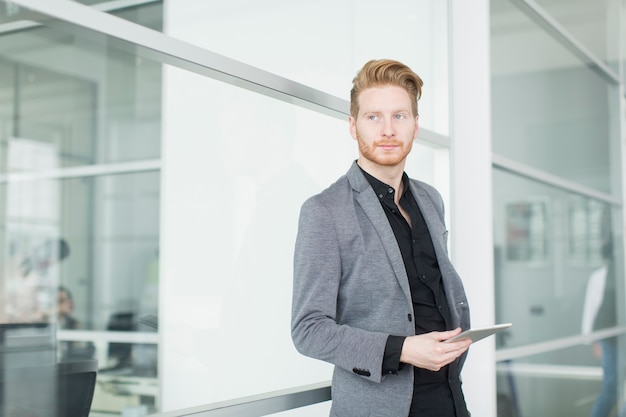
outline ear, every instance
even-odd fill
[[[418,122],[419,116],[418,114],[415,118],[415,129],[414,140],[416,140],[418,136],[419,128],[419,124]]]
[[[351,116],[349,118],[349,130],[352,137],[356,140],[357,138],[357,134],[356,123],[355,119]]]

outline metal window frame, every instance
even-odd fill
[[[12,3],[43,15],[41,23],[61,30],[79,37],[99,41],[105,35],[110,45],[115,40],[114,45],[121,49],[155,61],[167,64],[234,85],[252,91],[344,120],[349,113],[349,105],[347,101],[332,95],[219,54],[214,53],[193,44],[173,38],[162,33],[73,1],[65,0],[16,0]]]
[[[331,386],[330,381],[318,383],[277,391],[199,406],[151,415],[150,417],[260,417],[284,411],[311,405],[331,400]]]
[[[581,43],[573,36],[556,20],[539,5],[534,0],[510,0],[517,8],[529,17],[557,41],[581,60],[611,84],[620,84],[620,76]]]
[[[349,115],[349,102],[333,95],[196,46],[110,14],[109,12],[156,2],[161,0],[113,0],[90,6],[68,0],[15,0],[11,3],[42,15],[42,21],[17,21],[0,25],[0,34],[31,29],[45,24],[82,38],[102,41],[102,35],[106,36],[109,44],[133,54],[186,70],[270,97],[345,121]],[[83,167],[79,169],[60,169],[54,172],[27,176],[10,174],[0,175],[0,184],[15,180],[38,179],[43,175],[49,178],[64,178],[86,175],[114,174],[138,171],[127,164],[104,164]],[[428,129],[420,128],[417,139],[422,143],[438,148],[450,148],[450,137]],[[148,170],[160,169],[158,161],[137,161],[136,165],[145,165]]]
[[[513,160],[497,154],[492,154],[492,164],[493,168],[512,173],[516,175],[542,183],[559,189],[602,201],[617,206],[622,206],[622,200],[611,195],[566,179],[558,176]]]

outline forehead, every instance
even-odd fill
[[[404,88],[393,85],[385,85],[383,86],[371,87],[363,90],[358,97],[359,103],[359,113],[367,112],[386,111],[411,111],[412,109],[410,96]]]

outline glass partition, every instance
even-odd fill
[[[560,349],[523,358],[499,363],[497,367],[498,409],[498,416],[557,416],[586,417],[592,415],[614,415],[621,410],[626,411],[622,394],[625,374],[622,367],[624,343],[624,337],[614,337],[571,347]],[[603,354],[605,362],[610,362],[614,373],[605,375],[607,380],[603,380],[602,363]]]
[[[0,31],[0,63],[3,69],[0,96],[0,126],[3,126],[0,148],[4,150],[0,165],[9,172],[19,172],[160,158],[161,65],[96,40],[67,35],[52,27],[34,25],[21,30]],[[21,161],[19,166],[11,167],[4,164],[16,159],[8,156],[9,140],[15,143],[19,139],[22,144],[13,148],[18,153],[28,141],[39,148],[47,147],[55,159]],[[17,19],[34,16],[19,9],[13,17]],[[126,10],[122,12],[129,17],[134,15],[141,17],[141,13]],[[12,22],[25,23],[24,19]]]
[[[163,313],[163,390],[169,393],[165,409],[178,409],[200,404],[217,402],[331,379],[329,364],[303,357],[295,349],[289,335],[293,252],[300,206],[305,199],[327,187],[345,173],[358,155],[356,142],[349,134],[347,119],[341,120],[179,69],[167,66],[165,73],[164,137],[168,150],[163,159],[168,178],[163,184],[164,208],[171,215],[163,227],[163,254],[169,260],[163,266],[165,292],[162,301],[168,308]],[[416,178],[439,185],[444,193],[448,188],[448,153],[417,142],[406,167],[407,172]],[[237,369],[246,369],[246,378],[242,381],[238,372],[231,372],[235,360]],[[191,390],[188,386],[203,386],[203,390]]]
[[[622,210],[602,201],[574,194],[503,171],[494,170],[494,225],[496,300],[497,322],[514,322],[514,327],[497,336],[497,347],[504,358],[498,364],[498,407],[526,415],[538,414],[578,416],[587,416],[602,387],[602,377],[611,378],[607,384],[611,387],[612,403],[618,402],[617,392],[625,377],[620,365],[625,359],[615,337],[606,337],[624,333],[624,292]]]
[[[616,415],[623,403],[624,362],[624,234],[622,196],[623,169],[621,136],[620,85],[605,73],[578,58],[591,55],[614,70],[618,69],[620,40],[620,2],[539,0],[535,3],[523,1],[492,1],[491,18],[493,151],[496,156],[493,173],[494,219],[494,262],[497,322],[514,322],[513,328],[497,337],[498,377],[498,415],[515,416],[545,415],[582,416]]]
[[[614,157],[618,152],[614,149],[618,136],[613,126],[619,125],[618,99],[619,86],[606,83],[605,79],[580,61],[541,28],[512,6],[502,5],[507,2],[496,2],[498,6],[492,14],[492,107],[493,149],[494,153],[557,176],[608,193],[620,193],[620,188],[612,183],[612,176],[619,166]]]
[[[95,37],[80,37],[10,2],[0,2],[0,102],[0,327],[2,342],[0,404],[4,415],[13,415],[18,410],[36,412],[21,401],[29,396],[28,384],[40,392],[41,401],[30,404],[46,409],[46,416],[59,417],[74,414],[65,408],[63,393],[70,389],[76,399],[85,397],[78,393],[77,383],[93,394],[92,416],[118,414],[139,410],[156,411],[159,404],[156,319],[158,315],[161,124],[161,65]],[[152,4],[148,9],[126,8],[115,13],[158,29],[162,20],[160,5]],[[75,376],[78,364],[86,364],[88,371]]]
[[[600,60],[607,64],[615,70],[619,68],[619,63],[618,59],[620,43],[620,7],[621,0],[608,0],[601,2],[589,0],[557,1],[553,0],[537,0],[537,4],[581,45]]]
[[[158,314],[158,269],[159,173],[142,173],[92,176],[63,179],[12,181],[0,188],[6,199],[8,213],[4,219],[6,252],[3,285],[5,295],[3,307],[6,323],[49,323],[57,328],[55,352],[56,360],[62,363],[97,359],[99,369],[92,411],[121,412],[125,407],[143,405],[154,411],[158,401],[157,366],[157,338],[150,334],[156,331],[150,320]],[[131,382],[139,386],[129,392],[120,393]]]
[[[590,277],[598,270],[611,265],[611,275],[606,277],[606,289],[613,289],[608,301],[617,302],[618,291],[623,289],[623,253],[621,211],[604,202],[574,194],[499,170],[494,170],[494,226],[496,301],[497,322],[514,322],[513,327],[498,339],[500,348],[507,348],[581,335],[585,299]],[[624,321],[620,306],[613,305],[611,325],[616,326]]]
[[[265,1],[262,5],[248,0],[241,0],[217,3],[198,0],[180,0],[165,9],[165,32],[171,36],[347,100],[349,96],[350,82],[365,61],[376,58],[399,59],[412,67],[425,81],[420,117],[422,127],[444,134],[448,134],[448,101],[447,2],[428,0],[392,0],[382,5],[376,1],[369,0],[356,3],[344,0],[339,1],[297,2],[282,0]],[[383,30],[377,30],[381,22],[392,23]]]
[[[288,330],[293,239],[300,202],[344,173],[358,154],[346,120],[325,112],[297,106],[289,99],[276,100],[267,90],[244,89],[212,78],[209,73],[170,66],[175,59],[162,63],[147,59],[147,49],[45,17],[8,2],[0,2],[6,13],[0,21],[0,256],[5,325],[17,322],[52,324],[52,340],[47,359],[59,362],[97,360],[99,366],[92,407],[92,416],[158,412],[167,391],[169,409],[264,392],[273,387],[298,385],[299,378],[328,379],[330,367],[294,352]],[[366,59],[388,57],[408,62],[424,79],[427,86],[420,107],[421,126],[435,136],[448,131],[447,38],[447,2],[430,1],[390,3],[383,12],[393,32],[371,39],[370,26],[381,17],[379,4],[332,3],[328,7],[284,4],[217,4],[199,21],[204,2],[170,5],[165,18],[171,37],[193,28],[187,41],[253,65],[255,75],[268,71],[346,99],[351,79]],[[417,142],[406,169],[412,176],[435,184],[449,199],[449,151]],[[149,1],[109,12],[160,32],[161,3]],[[168,225],[166,265],[161,227]],[[306,362],[317,371],[304,375],[298,366]],[[253,340],[255,353],[246,357],[244,348]],[[423,43],[423,54],[414,52],[417,43]],[[169,280],[164,283],[159,271],[167,271]],[[24,289],[24,298],[8,296]],[[242,383],[239,372],[249,376]],[[167,222],[160,217],[168,209]]]
[[[246,0],[238,0],[218,3],[199,0],[180,0],[165,6],[164,25],[159,24],[161,0],[138,0],[131,3],[117,4],[100,0],[84,0],[80,2],[165,33],[175,38],[344,99],[349,100],[349,86],[345,80],[351,80],[365,61],[376,58],[398,59],[410,65],[425,81],[420,120],[423,127],[445,135],[449,133],[448,106],[448,2],[431,0],[395,0],[386,2],[383,7],[376,1],[368,0],[357,3],[350,1],[292,2],[284,0],[274,0],[257,3]],[[385,30],[375,30],[383,22]]]

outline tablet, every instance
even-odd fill
[[[470,339],[475,342],[512,326],[512,323],[506,323],[485,327],[479,328],[475,328],[464,331],[457,335],[451,338],[444,341],[445,342],[451,342],[461,340]]]

